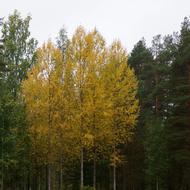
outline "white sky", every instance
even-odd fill
[[[36,38],[41,44],[50,38],[54,39],[57,35],[60,28],[64,25],[68,31],[68,35],[71,36],[75,30],[77,26],[82,25],[88,30],[92,30],[95,26],[105,38],[109,44],[115,39],[120,39],[129,52],[136,42],[144,36],[148,44],[149,45],[154,35],[159,34],[169,34],[180,29],[180,24],[185,16],[190,16],[190,0],[0,0],[0,17],[6,17],[16,9],[25,17],[29,12],[32,16],[31,27],[32,36]]]

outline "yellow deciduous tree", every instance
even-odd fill
[[[102,149],[103,144],[102,142],[105,138],[106,133],[104,122],[104,108],[105,110],[104,101],[105,97],[102,78],[102,71],[104,67],[105,62],[106,52],[105,42],[102,36],[95,30],[86,35],[85,39],[86,41],[86,47],[87,51],[86,54],[87,70],[85,82],[84,97],[84,118],[86,129],[86,135],[88,138],[88,150],[91,152],[90,157],[92,156],[93,162],[93,184],[94,190],[96,187],[96,162],[98,158],[97,155],[99,154],[103,154]]]
[[[76,115],[76,123],[77,123],[75,127],[76,131],[78,131],[78,136],[77,140],[79,141],[80,150],[81,170],[80,168],[81,176],[81,188],[83,188],[83,183],[84,185],[83,178],[83,160],[84,152],[83,148],[84,148],[83,138],[85,134],[84,125],[84,98],[85,78],[87,70],[86,53],[86,43],[85,38],[86,34],[83,28],[82,27],[78,27],[74,35],[73,36],[68,48],[70,52],[70,53],[67,58],[67,62],[69,62],[73,64],[74,81],[76,93],[76,98],[78,107]]]
[[[62,89],[60,102],[59,103],[59,107],[58,109],[61,117],[61,121],[60,123],[61,131],[59,127],[58,130],[58,142],[60,151],[58,156],[60,159],[60,188],[61,190],[63,185],[62,178],[62,174],[63,160],[67,161],[73,159],[77,158],[80,154],[79,137],[78,139],[79,132],[77,116],[78,112],[78,104],[77,100],[75,83],[74,78],[74,65],[71,58],[72,54],[71,47],[72,46],[68,47],[65,53],[64,62],[64,68],[62,80],[62,85],[61,89]]]
[[[113,167],[113,189],[116,190],[116,164],[120,161],[118,151],[118,146],[127,142],[131,136],[138,117],[139,106],[138,101],[136,97],[138,84],[137,80],[133,71],[127,64],[127,56],[126,52],[119,41],[115,41],[111,46],[109,50],[107,63],[104,72],[105,91],[107,95],[106,97],[107,107],[107,124],[110,128],[112,132],[111,137],[110,145],[112,146],[112,152],[111,159]]]
[[[57,128],[60,127],[60,114],[58,110],[61,97],[61,82],[60,78],[62,75],[62,55],[60,51],[49,41],[48,43],[43,45],[43,47],[37,50],[37,62],[35,66],[29,71],[27,80],[23,81],[22,88],[23,95],[26,105],[27,117],[30,125],[29,132],[31,138],[32,144],[32,157],[34,161],[45,164],[47,168],[47,189],[50,190],[51,188],[51,164],[55,161],[56,157],[57,137]]]
[[[120,42],[114,42],[110,48],[106,47],[104,38],[98,33],[96,29],[87,33],[82,27],[78,27],[75,33],[67,46],[64,55],[50,41],[37,51],[37,62],[28,73],[28,78],[23,82],[22,87],[23,96],[26,104],[27,117],[30,125],[29,132],[32,143],[32,158],[36,165],[45,165],[47,168],[47,184],[48,190],[52,188],[51,181],[51,168],[57,164],[60,172],[60,180],[59,188],[62,189],[63,163],[64,159],[76,158],[80,157],[81,190],[84,185],[84,149],[85,151],[85,156],[93,162],[93,187],[96,188],[96,164],[99,157],[104,157],[108,155],[111,159],[113,167],[114,181],[114,190],[116,190],[116,166],[120,161],[119,146],[125,143],[131,137],[138,115],[139,106],[136,97],[138,83],[133,71],[127,64],[127,54]]]
[[[95,30],[86,34],[85,30],[80,26],[76,31],[73,37],[69,46],[70,52],[70,61],[75,66],[73,71],[74,75],[74,80],[76,92],[77,104],[78,105],[76,122],[78,127],[78,138],[80,143],[81,149],[81,188],[83,188],[83,177],[84,149],[93,152],[92,154],[94,166],[93,179],[93,183],[94,189],[96,184],[96,155],[100,147],[97,141],[101,142],[100,138],[104,139],[103,136],[103,129],[104,123],[103,119],[104,99],[104,92],[101,74],[105,63],[105,59],[106,51],[105,42],[102,36]]]

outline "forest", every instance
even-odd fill
[[[49,40],[40,46],[36,39],[31,36],[30,28],[31,16],[24,17],[16,10],[5,19],[0,19],[0,153],[0,190],[151,190],[190,190],[190,39],[190,18],[185,17],[181,24],[180,30],[164,36],[159,34],[153,37],[150,47],[146,46],[146,41],[143,37],[135,45],[131,52],[127,52],[125,48],[120,41],[116,40],[109,45],[96,28],[88,31],[82,26],[77,27],[73,35],[69,38],[64,27],[60,29],[55,40]]]

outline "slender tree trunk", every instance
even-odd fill
[[[124,165],[122,169],[123,169],[123,190],[127,189],[126,188],[126,179],[125,181],[126,177],[126,166]]]
[[[48,164],[48,190],[51,190],[51,171],[50,164]]]
[[[27,176],[25,172],[24,173],[23,186],[23,190],[27,190]]]
[[[96,189],[96,137],[95,139],[96,135],[96,131],[95,116],[95,111],[93,114],[93,122],[94,136],[94,140],[93,155],[93,186],[94,190]],[[93,98],[93,103],[95,107],[95,101]],[[95,90],[94,88],[94,93],[93,93],[95,96]]]
[[[113,169],[113,190],[116,190],[116,166],[114,162]]]
[[[27,182],[28,180],[27,185],[27,189],[30,190],[31,190],[31,185],[30,180],[31,182],[30,177],[30,171],[29,169],[28,175],[27,179],[28,177]]]
[[[156,190],[159,190],[159,186],[158,179],[157,177],[156,184]]]
[[[51,190],[51,171],[50,166],[48,163],[46,166],[46,190]]]
[[[38,189],[38,179],[37,168],[34,168],[36,175],[33,175],[32,180],[32,189]]]
[[[94,147],[94,152],[93,165],[93,186],[94,190],[96,189],[96,151]]]
[[[38,190],[41,190],[41,180],[40,171],[38,174]]]
[[[47,175],[48,180],[47,185],[48,190],[51,190],[51,175],[50,160],[51,144],[51,134],[50,129],[51,131],[52,122],[51,111],[52,113],[51,104],[52,94],[50,90],[51,81],[50,76],[50,72],[48,75],[49,92],[47,93],[49,93],[48,98],[48,105],[49,103],[48,107],[49,105],[48,112],[48,140],[47,138],[48,144],[48,156],[47,154],[48,159],[47,170],[47,174],[48,176]]]
[[[109,167],[109,190],[112,190],[113,186],[112,181],[112,167]]]
[[[79,177],[81,177],[80,181],[81,185],[80,183],[80,188],[83,189],[84,185],[84,151],[82,141],[81,139],[81,156],[80,160],[81,158],[81,164],[80,162],[81,166],[80,171],[81,176]],[[81,84],[80,87],[80,110],[82,110],[83,100],[83,94],[81,88]],[[83,132],[83,126],[82,128],[83,124],[83,118],[84,117],[80,116],[80,134],[82,138]]]
[[[60,190],[64,189],[63,188],[63,173],[62,164],[63,156],[61,154],[60,167]]]
[[[156,113],[155,111],[156,116],[159,116],[159,114],[161,106],[160,100],[158,95],[156,95],[155,100],[155,109]],[[155,78],[156,88],[158,88],[158,86],[160,79],[159,75],[156,73]]]
[[[46,163],[45,172],[45,189],[48,190],[48,168]]]
[[[113,170],[113,190],[116,190],[116,166],[115,153],[116,153],[115,148],[115,144],[114,146],[114,157]]]
[[[84,185],[84,167],[83,169],[84,165],[83,167],[84,161],[83,155],[84,157],[83,153],[84,154],[83,148],[81,148],[81,189],[83,189]]]

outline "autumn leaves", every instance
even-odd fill
[[[138,83],[133,71],[127,64],[127,56],[125,51],[120,42],[114,42],[109,48],[105,46],[105,41],[101,35],[95,30],[87,33],[82,27],[79,27],[67,45],[66,51],[63,53],[50,41],[37,50],[37,62],[28,73],[28,78],[22,84],[22,93],[26,105],[27,117],[30,126],[29,132],[32,142],[31,158],[36,160],[36,164],[43,166],[48,166],[49,184],[49,189],[51,189],[51,170],[58,162],[61,168],[64,163],[58,161],[65,159],[81,159],[81,187],[83,187],[83,169],[84,158],[93,161],[93,186],[96,187],[96,163],[100,159],[110,159],[115,169],[116,167],[116,161],[119,157],[118,152],[119,145],[127,142],[130,138],[137,120],[139,108],[138,101],[136,97]]]

